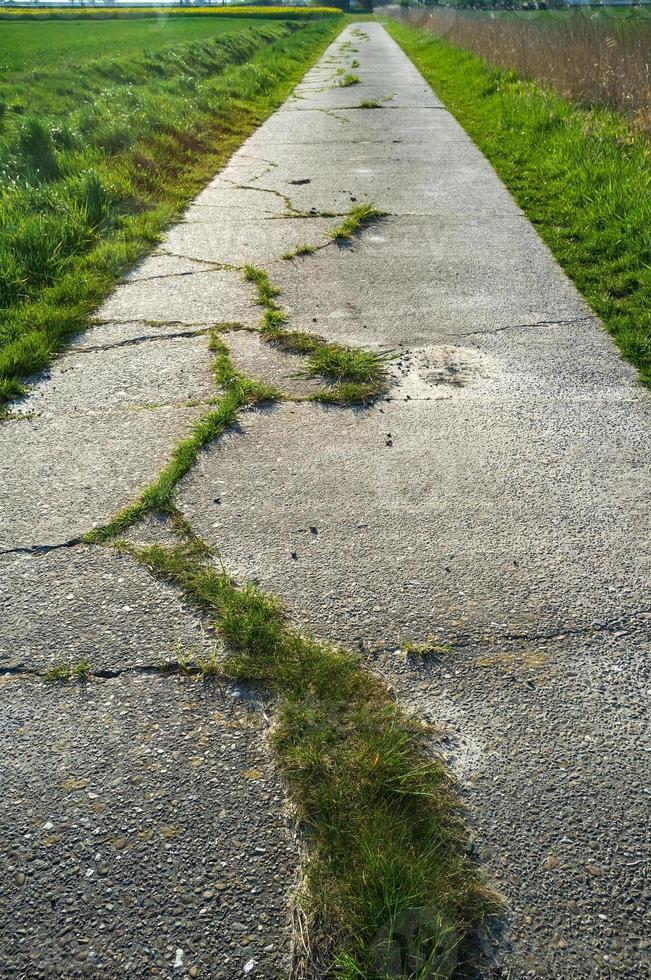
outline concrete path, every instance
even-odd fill
[[[78,538],[134,498],[214,396],[205,331],[219,321],[255,328],[261,312],[239,269],[246,261],[267,270],[294,325],[347,344],[396,352],[390,396],[365,411],[291,402],[246,414],[239,428],[208,449],[180,487],[176,501],[199,535],[218,548],[228,569],[284,597],[301,621],[324,637],[361,647],[406,702],[445,727],[437,745],[459,777],[475,834],[476,853],[510,904],[502,931],[485,942],[480,976],[648,977],[651,967],[644,917],[645,704],[651,685],[644,659],[649,639],[649,398],[477,149],[379,24],[347,28],[282,108],[245,144],[150,257],[113,294],[89,329],[34,387],[0,430],[3,502],[8,508],[0,521],[3,592],[2,708],[3,766],[0,972],[8,976],[184,975],[274,977],[283,972],[294,855],[277,777],[271,770],[264,743],[265,714],[253,694],[150,673],[175,652],[215,642],[173,592],[112,551],[77,544]],[[262,345],[254,333],[227,333],[235,362],[248,373],[301,393],[300,359]],[[336,219],[321,216],[367,200],[386,213],[346,248],[327,243]],[[83,657],[107,676],[81,689],[45,687],[37,676],[58,659]],[[432,640],[451,652],[423,658],[405,655],[402,644]],[[305,243],[323,247],[290,262],[281,256]],[[359,75],[360,83],[342,88],[340,68]],[[151,521],[138,535],[166,534]]]

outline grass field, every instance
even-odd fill
[[[648,10],[625,8],[617,12],[611,8],[600,11],[487,11],[430,7],[405,10],[402,16],[408,23],[431,31],[438,36],[469,50],[497,66],[515,71],[523,77],[537,81],[570,99],[587,106],[599,104],[625,114],[637,128],[651,133],[651,14]]]
[[[473,54],[421,30],[390,21],[388,28],[447,106],[480,147],[571,278],[614,337],[622,353],[639,368],[641,380],[651,386],[651,147],[648,138],[632,129],[623,116],[604,109],[579,107],[531,82],[519,80],[514,72],[493,67]]]
[[[22,392],[21,378],[46,366],[71,334],[87,325],[88,318],[127,267],[155,243],[165,225],[227,159],[239,143],[280,103],[340,26],[336,16],[298,20],[218,18],[57,23],[0,23],[4,56],[23,66],[19,71],[3,68],[0,107],[0,404]]]
[[[156,52],[166,47],[241,31],[243,27],[242,19],[235,17],[213,18],[159,18],[104,21],[94,26],[81,19],[65,21],[49,21],[3,20],[0,16],[0,70],[4,84],[9,82],[14,72],[25,73],[48,71],[54,68],[82,67],[97,59],[107,61],[147,51]],[[272,19],[261,17],[255,24],[266,25],[272,23]]]

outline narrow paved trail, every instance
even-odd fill
[[[651,685],[644,658],[649,644],[649,398],[478,150],[379,24],[348,26],[280,110],[250,138],[149,257],[113,292],[90,329],[33,386],[0,429],[2,625],[0,734],[2,739],[0,972],[5,976],[159,976],[274,977],[287,971],[288,904],[297,852],[265,741],[267,716],[256,692],[155,673],[166,660],[215,642],[173,589],[156,582],[129,557],[78,540],[138,496],[216,395],[206,332],[218,322],[239,325],[224,334],[236,366],[299,397],[244,414],[238,427],[207,448],[177,489],[176,502],[199,536],[217,548],[229,571],[283,597],[298,620],[322,636],[363,650],[404,701],[438,724],[436,745],[460,780],[478,858],[509,904],[503,925],[483,945],[480,976],[644,977],[651,971],[644,918],[645,706]],[[311,386],[301,375],[301,359],[260,342],[255,291],[241,276],[246,262],[267,271],[291,326],[341,343],[394,353],[390,394],[370,407],[351,409],[299,400]],[[80,687],[45,685],[41,676],[61,659],[88,660],[104,676]],[[384,213],[343,246],[328,237],[340,214],[367,200]],[[155,540],[168,532],[150,520],[131,532],[135,540]],[[405,641],[439,647],[433,655],[404,653]],[[342,86],[341,66],[360,82]],[[307,243],[314,253],[282,258]]]

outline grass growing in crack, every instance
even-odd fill
[[[318,335],[306,332],[284,329],[288,317],[277,302],[280,291],[271,281],[266,270],[247,265],[244,273],[246,280],[255,284],[257,291],[257,301],[264,309],[260,334],[263,339],[293,353],[309,355],[305,374],[314,377],[320,376],[337,384],[334,388],[313,393],[309,399],[323,403],[340,404],[367,403],[385,392],[388,386],[387,361],[393,356],[389,353],[376,353],[357,348],[346,347],[327,341]],[[353,209],[346,219],[341,235],[350,238],[365,220],[382,214],[371,205],[362,205]]]
[[[282,397],[281,391],[275,387],[248,377],[236,369],[233,364],[227,347],[217,331],[213,331],[210,338],[209,347],[216,354],[213,364],[213,372],[218,385],[226,389],[227,393],[235,396],[239,406],[253,403],[258,404],[275,400]]]
[[[219,330],[215,329],[211,334],[210,347],[215,353],[213,368],[216,381],[225,391],[215,408],[198,421],[190,435],[178,443],[170,460],[160,473],[156,481],[145,488],[139,500],[121,511],[108,523],[88,533],[84,538],[85,543],[99,544],[113,539],[152,510],[162,513],[171,513],[173,496],[176,485],[190,470],[202,449],[220,436],[236,423],[239,411],[244,407],[276,400],[282,395],[276,388],[247,377],[236,370],[232,364],[226,346],[219,335]]]
[[[25,392],[21,378],[44,368],[71,335],[88,325],[90,316],[127,268],[152,247],[165,227],[243,140],[283,99],[336,29],[336,18],[316,23],[257,19],[253,26],[206,18],[188,29],[159,20],[157,30],[170,41],[159,44],[158,34],[144,53],[133,37],[150,29],[146,22],[124,26],[133,36],[130,44],[97,58],[88,56],[71,23],[65,29],[78,61],[68,66],[60,49],[61,65],[37,65],[26,58],[24,69],[4,79],[0,120],[0,404]],[[102,25],[119,34],[121,24]],[[98,28],[88,24],[89,38]]]
[[[466,839],[446,769],[428,755],[425,727],[399,709],[379,679],[361,669],[358,658],[345,650],[321,643],[297,631],[289,622],[279,601],[252,585],[240,586],[206,559],[205,546],[192,543],[169,550],[160,546],[129,550],[154,573],[180,586],[191,601],[206,610],[230,651],[220,666],[224,673],[239,680],[266,684],[278,698],[272,745],[309,846],[302,905],[316,930],[329,937],[330,955],[325,967],[328,976],[346,979],[387,975],[378,965],[378,957],[392,949],[407,918],[414,932],[414,945],[439,956],[442,942],[452,954],[491,907],[490,899],[466,852]]]
[[[63,662],[55,664],[43,673],[43,680],[47,682],[60,682],[87,678],[91,671],[90,663],[86,659],[82,659],[76,663]]]
[[[359,76],[349,73],[343,76],[337,83],[337,87],[348,87],[359,83],[360,81]]]
[[[365,100],[360,103],[360,108],[369,109],[377,109],[382,108],[382,103],[378,100]]]
[[[295,249],[293,251],[287,252],[282,255],[282,259],[285,260],[290,261],[297,257],[311,255],[316,251],[316,246],[306,243],[299,246]]]
[[[334,241],[341,242],[350,240],[364,225],[376,219],[384,216],[384,213],[376,208],[370,203],[364,203],[353,207],[345,220],[330,232],[330,236]]]

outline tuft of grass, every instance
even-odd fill
[[[370,203],[364,203],[353,207],[345,220],[331,231],[330,236],[334,241],[341,242],[350,240],[362,227],[374,220],[384,216],[386,214],[376,208]]]
[[[352,70],[360,67],[360,63],[357,59],[353,59],[350,66]]]
[[[382,108],[382,103],[378,100],[365,100],[360,103],[360,108],[371,109],[377,109]]]
[[[443,955],[457,958],[467,936],[496,905],[467,855],[467,841],[448,772],[428,752],[426,727],[398,707],[381,681],[361,668],[359,658],[345,650],[319,642],[293,628],[280,601],[249,584],[242,586],[206,558],[205,549],[192,542],[169,550],[160,546],[129,550],[154,573],[181,588],[189,600],[205,611],[229,648],[220,670],[239,681],[265,684],[278,699],[271,747],[283,775],[308,845],[305,881],[300,900],[308,919],[329,937],[326,974],[344,980],[388,974],[388,963],[407,921],[413,934],[413,948],[423,950],[422,965],[440,962]]]
[[[299,246],[292,251],[287,252],[282,255],[283,260],[291,261],[296,257],[311,255],[316,251],[316,247],[310,244],[306,243]]]
[[[332,343],[322,342],[312,350],[309,357],[307,370],[310,375],[315,376],[319,375],[337,382],[348,382],[354,384],[371,384],[379,391],[384,390],[387,380],[386,362],[394,356],[389,353],[378,353],[356,348],[345,347]]]
[[[407,656],[418,657],[425,659],[428,657],[448,654],[452,652],[454,648],[452,644],[441,644],[431,639],[424,642],[418,643],[409,640],[405,641],[401,644],[401,649]]]
[[[264,307],[261,329],[261,338],[293,353],[309,355],[306,372],[311,377],[319,376],[337,383],[335,388],[317,392],[310,396],[312,400],[335,404],[367,403],[387,391],[389,379],[385,364],[393,355],[389,353],[376,353],[356,348],[346,347],[330,342],[315,334],[285,329],[283,325],[287,320],[287,316],[276,301],[280,291],[271,281],[266,270],[248,265],[244,273],[246,280],[256,285],[258,303]],[[370,205],[361,205],[353,210],[346,220],[345,237],[350,237],[363,221],[379,213]]]
[[[69,681],[77,679],[86,679],[91,672],[91,668],[90,664],[87,660],[82,659],[76,663],[64,662],[55,664],[43,673],[43,680],[47,682],[56,682]]]
[[[209,678],[223,675],[222,662],[216,653],[208,654],[199,653],[195,649],[185,652],[179,651],[177,659],[163,666],[163,673],[167,667],[167,672],[178,672],[189,677]]]
[[[648,241],[651,224],[651,148],[648,139],[633,131],[623,118],[602,108],[581,108],[532,83],[519,80],[515,73],[489,66],[474,55],[422,31],[392,23],[387,27],[488,159],[571,279],[613,336],[622,354],[640,370],[640,381],[651,386],[651,252]]]
[[[357,75],[351,73],[347,73],[336,83],[338,87],[348,87],[359,83],[361,81]]]

